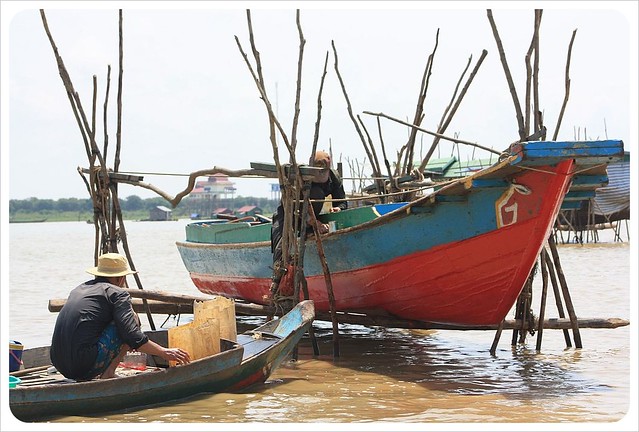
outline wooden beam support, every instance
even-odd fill
[[[391,317],[349,313],[337,311],[339,324],[355,324],[369,326],[380,326],[394,328],[451,330],[495,330],[499,329],[499,324],[474,326],[453,325],[396,319]],[[188,304],[184,303],[179,304],[164,302],[156,300],[147,300],[153,314],[193,314],[192,302]],[[578,320],[579,328],[586,328],[611,329],[630,325],[629,321],[618,318],[583,318]],[[247,316],[267,316],[271,311],[270,307],[261,305],[236,302],[236,314]],[[543,329],[571,329],[571,320],[566,318],[553,318],[544,320]],[[50,312],[59,312],[66,301],[65,299],[50,299],[48,308]],[[521,320],[504,320],[502,329],[522,329]],[[143,299],[133,298],[132,303],[136,312],[144,312]],[[317,312],[315,320],[331,322],[330,312]],[[145,290],[135,290],[147,294],[153,293]],[[535,329],[539,325],[535,320]],[[183,297],[177,294],[178,298]],[[205,301],[211,298],[204,298]],[[524,331],[528,330],[524,326]]]

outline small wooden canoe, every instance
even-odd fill
[[[272,320],[257,328],[238,335],[237,343],[223,340],[221,353],[193,361],[189,364],[170,367],[159,357],[149,356],[147,368],[143,371],[118,369],[119,378],[78,382],[65,378],[50,367],[49,346],[23,350],[24,369],[10,374],[20,378],[20,383],[10,390],[10,409],[15,417],[23,421],[37,421],[57,416],[91,414],[135,408],[152,404],[164,403],[202,393],[215,393],[223,391],[237,391],[265,381],[291,352],[311,325],[315,315],[313,301],[303,301],[281,318]],[[148,331],[150,338],[167,347],[168,330]]]

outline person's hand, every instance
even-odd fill
[[[185,351],[180,348],[167,348],[164,352],[165,356],[165,360],[172,360],[177,362],[177,364],[185,364],[190,363],[191,359],[189,353]]]
[[[331,213],[337,212],[341,211],[341,208],[339,207],[333,207],[328,211]]]
[[[329,232],[329,225],[327,224],[321,223],[319,220],[317,223],[317,227],[319,234],[325,234]]]

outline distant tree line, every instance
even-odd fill
[[[51,199],[41,199],[32,197],[27,199],[10,199],[9,204],[9,215],[20,213],[42,213],[65,212],[93,212],[92,199],[64,198],[55,200]],[[143,199],[136,195],[132,195],[120,200],[120,206],[123,212],[129,212],[150,210],[158,206],[171,207],[162,197],[149,198]],[[234,209],[249,205],[260,207],[266,215],[272,214],[279,201],[261,197],[245,197],[239,196],[225,202],[222,206]],[[199,211],[198,205],[201,205],[195,200],[185,199],[172,210],[175,216],[188,216]]]

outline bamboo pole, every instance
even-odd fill
[[[398,189],[393,180],[393,176],[388,158],[386,152],[383,136],[381,128],[381,122],[378,116],[377,121],[378,136],[380,140],[380,145],[384,159],[384,163],[387,170],[389,185],[389,191],[392,193],[397,191]]]
[[[268,99],[263,77],[260,56],[256,46],[252,27],[250,10],[247,10],[247,20],[251,47],[256,64],[256,73],[251,65],[237,37],[235,38],[239,49],[252,75],[268,111],[271,128],[271,139],[276,166],[279,174],[280,185],[283,189],[281,200],[284,220],[281,239],[282,261],[275,263],[272,281],[270,289],[271,297],[271,303],[277,311],[278,300],[282,300],[283,304],[291,299],[298,303],[300,286],[304,293],[306,299],[309,296],[305,278],[303,265],[306,243],[307,208],[311,208],[309,204],[309,198],[310,186],[307,180],[303,180],[295,156],[300,105],[302,70],[305,41],[300,20],[300,11],[296,10],[296,23],[300,42],[297,69],[297,82],[294,115],[290,143],[277,118]],[[273,133],[277,127],[289,153],[289,159],[292,171],[295,175],[293,185],[285,175],[279,160],[277,144]],[[289,257],[292,263],[293,279],[293,298],[285,297],[280,295],[280,284],[283,274],[289,267]],[[321,96],[326,73],[328,57],[327,53],[318,96],[318,111],[312,153],[310,158],[312,162],[319,135],[319,127],[321,119]],[[315,354],[320,353],[311,327],[309,334],[313,343]],[[293,217],[302,214],[301,218]],[[302,195],[301,205],[299,199]]]
[[[301,234],[298,240],[300,245],[298,265],[296,269],[294,283],[294,300],[298,302],[300,286],[304,295],[304,299],[308,300],[310,297],[304,273],[304,261],[306,246],[306,235],[305,230]],[[302,225],[305,226],[308,218],[308,208],[313,208],[309,204],[310,185],[306,181],[303,193],[304,197],[302,207],[302,214],[307,216],[302,218],[304,219]],[[315,355],[320,355],[319,346],[315,337],[313,328],[311,325],[308,331]],[[295,356],[298,354],[295,351]]]
[[[532,278],[530,282],[525,285],[523,294],[522,298],[523,302],[522,307],[522,327],[519,331],[519,343],[522,344],[526,341],[527,333],[525,329],[526,325],[530,328],[535,328],[530,325],[532,321],[531,313],[532,293]]]

